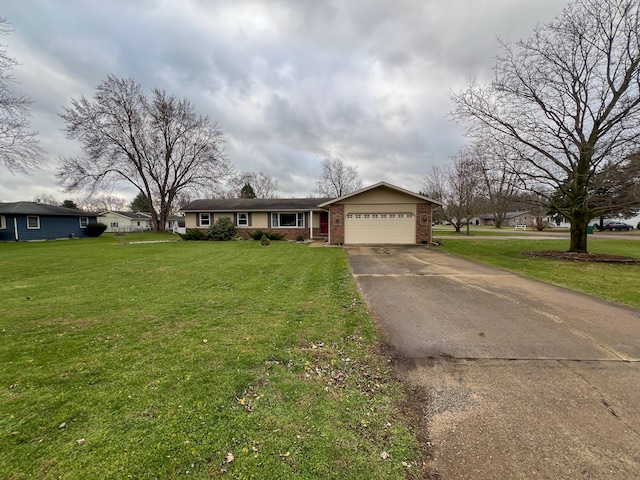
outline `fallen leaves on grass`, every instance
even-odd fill
[[[640,259],[631,257],[607,254],[589,253],[566,252],[549,250],[542,250],[540,251],[526,251],[522,252],[522,255],[535,258],[550,258],[560,260],[587,262],[616,263],[638,265],[640,265]]]

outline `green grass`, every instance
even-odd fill
[[[577,262],[564,261],[547,258],[532,258],[523,256],[520,252],[534,250],[551,250],[566,251],[568,247],[568,239],[554,240],[493,240],[489,239],[467,240],[445,239],[442,246],[438,248],[453,254],[510,271],[611,301],[640,309],[640,265],[632,265]],[[629,240],[589,238],[589,252],[594,253],[603,253],[640,258],[640,241]]]
[[[503,227],[499,229],[492,226],[471,226],[469,230],[469,236],[521,236],[525,237],[534,233],[539,233],[543,234],[546,232],[536,232],[535,229],[530,228],[526,231],[520,230],[515,230],[514,227]],[[455,235],[467,236],[467,227],[463,226],[460,233],[456,233],[454,227],[450,226],[437,225],[432,228],[433,236],[444,235],[450,236]],[[552,229],[553,232],[568,232],[568,230],[556,229]]]
[[[159,240],[176,237],[140,234],[54,242],[0,244],[0,393],[0,477],[5,479],[176,478],[305,478],[405,478],[418,468],[406,469],[417,458],[418,446],[398,409],[403,393],[384,357],[376,354],[376,332],[355,287],[343,250],[277,242],[263,248],[256,242],[208,242],[128,243],[141,240]]]

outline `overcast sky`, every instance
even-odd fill
[[[356,168],[366,186],[383,180],[409,190],[418,191],[423,174],[432,164],[444,164],[464,143],[463,130],[447,117],[452,108],[448,92],[461,90],[473,80],[489,81],[498,51],[497,37],[511,42],[527,36],[536,25],[546,23],[559,14],[568,0],[57,0],[1,0],[0,14],[10,22],[14,33],[0,39],[9,54],[21,64],[12,71],[19,83],[13,89],[32,98],[32,123],[47,154],[48,164],[30,174],[11,173],[0,164],[0,201],[33,200],[44,193],[60,199],[83,197],[81,193],[65,193],[54,183],[58,156],[80,154],[78,143],[66,139],[59,113],[74,98],[93,95],[94,88],[110,74],[136,79],[148,92],[155,86],[193,102],[198,112],[218,121],[224,131],[228,156],[239,171],[263,171],[279,180],[281,198],[313,195],[323,159],[334,154]],[[136,192],[125,186],[115,193],[132,200]]]

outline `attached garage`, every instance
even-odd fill
[[[411,244],[431,242],[431,230],[432,206],[440,203],[423,196],[380,181],[380,183],[324,203],[318,206],[329,209],[329,243],[338,245],[345,244]]]

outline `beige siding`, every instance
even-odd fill
[[[377,188],[344,200],[340,202],[346,205],[355,204],[368,204],[372,205],[379,204],[416,204],[416,198],[412,196],[397,191],[384,188]]]
[[[415,202],[411,203],[381,204],[363,204],[360,202],[357,204],[349,204],[345,205],[345,215],[352,213],[409,213],[416,214],[416,206]]]
[[[251,226],[247,228],[256,229],[261,229],[268,228],[268,212],[252,212],[251,215]]]
[[[197,226],[196,221],[197,223],[197,214],[195,213],[185,213],[185,228],[187,229],[196,228]]]

